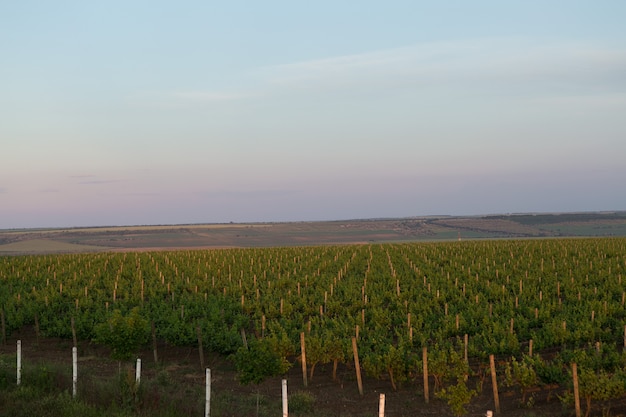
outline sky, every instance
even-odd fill
[[[177,1],[111,0],[106,2],[25,0],[0,2],[0,229],[45,227],[330,220],[437,215],[472,215],[501,213],[626,210],[626,3],[622,0],[465,0],[307,1],[289,0]]]

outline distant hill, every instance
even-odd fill
[[[424,241],[470,239],[626,236],[626,211],[610,212],[559,213],[515,214],[475,216],[436,216],[386,219],[367,219],[309,222],[201,224],[47,229],[0,230],[0,255],[110,251],[155,250],[193,248],[256,247]]]

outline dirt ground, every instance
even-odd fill
[[[301,391],[311,393],[314,398],[315,416],[362,417],[378,415],[380,393],[385,393],[385,416],[393,417],[418,416],[453,416],[452,412],[446,403],[432,395],[432,378],[429,404],[425,402],[421,375],[394,392],[389,381],[373,379],[363,376],[364,395],[360,397],[353,367],[339,365],[337,382],[332,380],[332,366],[317,365],[313,379],[305,389],[300,365],[296,362],[285,377],[288,381],[288,390],[290,394]],[[142,380],[158,377],[159,372],[165,371],[172,385],[188,393],[204,393],[205,374],[200,365],[199,354],[197,347],[175,347],[162,344],[158,346],[158,366],[154,361],[152,349],[142,351]],[[212,393],[230,399],[263,397],[279,403],[281,396],[281,377],[271,378],[258,385],[242,385],[238,382],[236,372],[230,361],[223,357],[205,352],[205,360],[212,373]],[[23,363],[66,365],[71,376],[71,340],[53,339],[37,340],[32,328],[25,328],[10,335],[5,345],[0,346],[0,354],[15,354],[17,339],[21,340]],[[500,387],[501,415],[518,417],[559,416],[574,415],[573,407],[564,407],[553,392],[551,401],[547,401],[548,391],[533,392],[534,404],[530,407],[520,407],[520,393]],[[108,349],[83,340],[79,345],[79,375],[111,377],[119,373],[119,364],[109,358]],[[484,416],[487,410],[495,410],[494,399],[490,378],[486,378],[481,395],[474,397],[468,409],[468,416]],[[611,405],[611,416],[626,415],[626,401],[622,400]],[[602,415],[599,406],[591,415]],[[197,398],[189,398],[190,402],[198,402]]]

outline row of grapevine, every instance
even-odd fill
[[[148,323],[154,323],[156,337],[176,346],[198,344],[198,328],[205,348],[227,354],[238,352],[243,343],[242,333],[267,344],[284,362],[291,363],[300,346],[300,332],[306,333],[312,376],[316,363],[350,363],[352,358],[351,337],[357,337],[363,369],[372,376],[388,378],[394,387],[413,378],[424,345],[437,351],[450,352],[467,335],[469,357],[482,362],[491,354],[521,357],[532,341],[535,351],[554,349],[564,352],[596,345],[615,346],[624,340],[626,288],[626,239],[568,239],[560,240],[518,240],[385,244],[305,247],[82,254],[0,257],[0,299],[4,333],[32,324],[45,336],[71,337],[71,319],[79,339],[94,339],[97,325],[106,322],[116,311],[127,314],[137,307]]]

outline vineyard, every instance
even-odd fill
[[[259,383],[265,379],[303,366],[308,380],[313,382],[322,368],[336,377],[338,369],[354,369],[357,361],[366,376],[383,381],[390,391],[412,388],[419,403],[429,400],[422,373],[427,359],[432,401],[442,401],[454,415],[463,415],[478,395],[491,392],[490,355],[495,355],[499,385],[520,392],[520,407],[532,407],[537,395],[551,395],[573,413],[572,364],[577,364],[583,413],[607,413],[626,393],[626,282],[626,238],[596,238],[590,239],[508,240],[264,248],[77,254],[0,257],[0,299],[3,343],[11,333],[32,325],[39,336],[94,341],[110,347],[112,356],[124,361],[136,351],[157,342],[175,346],[200,346],[210,352],[231,356],[242,384]],[[306,346],[306,363],[302,365],[301,347]]]

